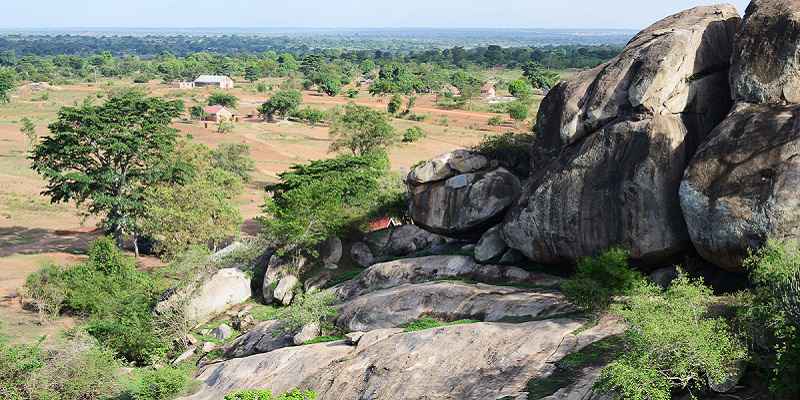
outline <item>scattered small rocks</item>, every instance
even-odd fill
[[[293,338],[293,343],[298,346],[299,346],[320,336],[321,332],[319,323],[312,323],[304,326]]]

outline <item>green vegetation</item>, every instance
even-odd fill
[[[403,136],[402,141],[404,143],[411,143],[416,142],[426,137],[425,132],[421,128],[414,126],[416,127],[411,127],[406,130]]]
[[[224,400],[315,400],[318,395],[312,391],[302,391],[298,389],[294,389],[275,398],[270,390],[250,389],[248,390],[241,390],[230,393],[225,396]]]
[[[324,330],[328,320],[334,318],[337,314],[336,309],[332,306],[336,299],[333,293],[329,291],[320,291],[311,293],[301,294],[297,295],[290,306],[278,310],[277,318],[283,322],[284,329],[288,332],[294,332],[309,324],[318,323]]]
[[[314,344],[331,342],[343,340],[345,339],[345,337],[340,335],[335,335],[337,336],[321,336],[311,340],[304,343],[304,345],[309,345]]]
[[[488,125],[493,126],[499,126],[503,125],[504,121],[502,117],[498,116],[492,116],[488,121]],[[495,136],[490,136],[493,137]]]
[[[51,134],[43,139],[32,151],[33,169],[47,181],[45,193],[55,203],[74,201],[79,206],[85,206],[89,213],[103,217],[103,227],[120,242],[124,235],[132,235],[136,244],[142,228],[135,223],[142,217],[145,188],[182,179],[180,171],[170,162],[177,136],[176,130],[169,126],[171,120],[179,115],[184,106],[180,102],[145,97],[132,91],[113,98],[99,107],[86,103],[81,106],[62,108],[56,121],[49,126]]]
[[[205,108],[201,105],[195,105],[190,108],[190,118],[194,120],[200,120],[204,119],[207,115],[206,116]]]
[[[251,180],[251,174],[255,169],[255,163],[250,156],[250,149],[249,145],[242,143],[223,143],[217,149],[211,150],[211,167],[233,174],[241,179],[241,181],[246,183]]]
[[[391,97],[391,98],[387,106],[387,112],[392,115],[393,115],[397,114],[400,110],[403,104],[403,97],[397,94],[396,94]]]
[[[670,400],[672,389],[704,390],[710,382],[722,383],[730,374],[737,363],[746,360],[747,352],[744,344],[740,342],[725,319],[710,316],[710,308],[714,301],[712,291],[700,281],[694,281],[682,274],[665,293],[655,285],[641,285],[632,292],[626,301],[613,307],[612,312],[622,317],[630,327],[624,336],[625,353],[603,370],[598,386],[601,390],[617,392],[621,398],[631,400]],[[617,261],[612,261],[612,265],[620,265]]]
[[[10,93],[16,88],[17,82],[17,76],[13,70],[9,68],[0,68],[0,104],[2,104],[10,102]]]
[[[529,82],[523,79],[518,79],[509,83],[508,86],[509,93],[513,96],[519,99],[524,101],[530,99],[533,95],[533,91],[531,86]]]
[[[604,311],[613,301],[615,296],[626,295],[644,284],[645,280],[643,276],[628,265],[628,253],[621,249],[611,249],[596,257],[589,257],[579,260],[576,274],[562,284],[562,290],[569,299],[580,308],[590,311]]]
[[[219,91],[211,93],[207,100],[207,105],[212,106],[216,105],[220,105],[229,108],[237,108],[239,100],[237,97],[231,94]]]
[[[367,106],[357,105],[352,103],[345,106],[343,112],[337,113],[334,117],[330,132],[332,140],[331,151],[348,150],[355,156],[364,156],[371,153],[383,151],[396,142],[397,135],[386,114],[374,110]]]
[[[443,322],[434,318],[430,317],[424,317],[417,320],[411,322],[407,324],[403,327],[405,332],[413,332],[436,328],[441,327],[457,325],[477,323],[481,321],[467,319],[454,321],[450,322]]]
[[[306,107],[295,111],[292,113],[292,117],[303,122],[307,123],[312,126],[315,126],[327,120],[330,114],[327,111],[311,107]]]
[[[21,125],[20,130],[26,137],[28,141],[28,147],[33,148],[38,141],[38,137],[36,133],[36,127],[32,120],[26,116],[21,119]]]
[[[522,66],[523,71],[523,75],[533,87],[544,90],[548,90],[556,85],[560,79],[560,77],[557,73],[547,70],[540,64],[536,62],[530,62]]]
[[[191,382],[189,370],[171,367],[165,367],[158,369],[145,370],[137,373],[132,382],[128,391],[128,396],[133,400],[170,400],[180,395],[185,393]]]
[[[508,105],[509,116],[516,121],[523,121],[527,119],[529,115],[529,110],[530,106],[524,102],[520,101],[514,101]]]
[[[231,121],[225,120],[223,120],[218,123],[217,128],[217,133],[224,134],[226,134],[232,132],[235,128],[235,124]]]
[[[289,117],[299,106],[302,102],[302,94],[296,90],[282,90],[277,92],[266,102],[259,107],[259,113],[265,117],[268,121],[273,121],[275,116],[282,116],[285,118]]]

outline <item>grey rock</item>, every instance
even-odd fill
[[[424,316],[433,316],[446,321],[452,321],[464,319],[475,319],[492,322],[504,321],[515,322],[536,320],[574,312],[575,308],[558,292],[538,290],[526,290],[480,284],[470,284],[458,282],[428,282],[428,283],[404,285],[363,295],[341,305],[336,323],[340,328],[351,331],[368,331],[379,329],[400,327]]]
[[[720,382],[716,382],[710,379],[708,381],[709,388],[716,393],[728,393],[734,390],[741,380],[746,370],[746,366],[745,363],[740,361],[733,366],[724,380]]]
[[[755,0],[750,3],[735,42],[731,72],[732,91],[735,100],[753,103],[800,103],[800,60],[797,56],[800,51],[800,0]]]
[[[444,180],[460,173],[468,173],[480,170],[487,166],[488,160],[482,155],[466,150],[455,150],[455,151],[438,156],[421,164],[413,169],[408,176],[407,181],[416,184],[422,184]]]
[[[342,257],[343,251],[343,245],[341,239],[335,236],[325,241],[322,245],[320,249],[320,257],[324,265],[337,264],[339,263]]]
[[[304,282],[303,287],[305,292],[308,293],[318,291],[326,287],[333,277],[333,273],[328,270],[322,270],[322,271],[309,278]]]
[[[393,227],[369,233],[364,237],[364,241],[368,244],[372,254],[375,258],[382,259],[409,256],[422,251],[430,250],[436,246],[447,243],[447,238],[427,231],[415,225],[403,225],[401,226]]]
[[[294,297],[294,290],[299,284],[299,280],[296,276],[292,275],[287,275],[280,279],[280,280],[275,288],[273,295],[273,298],[279,302],[284,305],[290,305]]]
[[[170,296],[156,305],[156,313],[167,313],[177,308],[181,309],[188,320],[197,325],[207,322],[215,316],[224,312],[233,306],[244,303],[251,297],[250,278],[243,272],[235,268],[227,268],[213,272],[209,275],[203,274],[186,287],[175,292]]]
[[[661,268],[650,273],[649,278],[652,282],[658,285],[663,289],[667,289],[675,279],[679,276],[679,272],[677,266],[671,266],[667,267]]]
[[[507,243],[533,261],[545,264],[568,264],[615,246],[624,246],[638,264],[649,266],[671,261],[692,247],[677,195],[683,173],[696,148],[728,113],[732,104],[727,76],[733,42],[740,20],[733,5],[695,7],[659,21],[635,36],[620,55],[595,70],[578,75],[574,81],[560,84],[544,99],[538,123],[532,170],[536,171],[527,185],[521,201],[506,217],[503,232]]]
[[[226,324],[221,324],[216,328],[214,328],[211,332],[212,337],[216,338],[216,339],[224,341],[228,339],[232,336],[234,332],[232,328]]]
[[[381,329],[373,330],[364,334],[358,342],[357,347],[357,351],[362,351],[379,342],[387,339],[393,336],[405,333],[404,332],[404,328],[391,328],[387,329]]]
[[[742,262],[750,249],[757,249],[769,238],[780,240],[800,239],[800,105],[743,105],[729,116],[700,148],[686,171],[680,190],[680,201],[694,247],[703,258],[718,266],[731,271],[743,271]]]
[[[348,344],[353,345],[357,345],[361,339],[365,334],[365,332],[350,332],[345,335]]]
[[[254,328],[225,346],[223,357],[227,359],[247,357],[252,355],[271,352],[275,350],[293,345],[294,332],[288,332],[282,322],[274,320],[261,322]]]
[[[174,360],[170,363],[174,366],[176,366],[188,360],[192,357],[193,357],[196,352],[197,348],[196,346],[190,346],[185,352],[180,355]]]
[[[298,333],[293,336],[293,341],[294,345],[299,346],[320,336],[321,332],[319,323],[312,323],[304,326]]]
[[[478,264],[471,256],[432,256],[416,258],[402,259],[374,265],[352,280],[336,286],[331,289],[337,297],[343,300],[347,300],[374,291],[411,283],[421,283],[429,281],[447,279],[465,279],[479,282],[496,283],[503,283],[513,280],[518,283],[524,283],[532,286],[547,287],[555,287],[561,284],[562,279],[551,275],[524,271],[524,276],[520,276],[520,270],[504,266]]]
[[[518,178],[504,168],[499,168],[494,170],[460,175],[455,176],[443,181],[417,185],[409,184],[410,202],[410,214],[415,223],[429,231],[449,236],[470,235],[479,235],[494,222],[502,218],[505,212],[519,197],[521,190],[521,184]]]
[[[524,262],[526,259],[524,255],[515,249],[508,249],[501,258],[498,263],[502,265],[515,265]]]
[[[217,345],[211,342],[205,342],[201,348],[201,351],[204,353],[209,353],[217,349],[218,347]]]
[[[367,244],[363,242],[356,242],[351,246],[350,253],[351,257],[356,264],[360,266],[365,268],[370,266],[374,264],[375,258],[371,250]]]
[[[474,254],[477,261],[481,263],[488,263],[493,261],[497,261],[501,258],[508,248],[502,236],[502,230],[498,227],[493,227],[482,236],[475,248]]]

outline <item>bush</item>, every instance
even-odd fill
[[[170,400],[185,392],[191,380],[187,372],[178,368],[167,367],[155,370],[150,370],[140,373],[136,378],[129,392],[130,397],[134,400]]]
[[[306,107],[292,113],[292,117],[296,119],[307,123],[313,126],[323,122],[328,118],[328,114],[326,111],[310,107]]]
[[[467,319],[454,321],[450,322],[442,322],[438,320],[431,317],[424,317],[417,320],[413,321],[409,323],[404,326],[404,332],[413,332],[436,328],[440,327],[476,323],[481,321]]]
[[[623,356],[604,369],[597,386],[602,390],[617,393],[622,399],[639,400],[670,400],[672,389],[705,390],[709,382],[721,383],[727,378],[735,366],[747,357],[745,346],[734,336],[728,323],[722,318],[709,317],[713,296],[712,291],[699,280],[694,282],[682,273],[665,293],[653,284],[639,286],[625,303],[613,306],[612,312],[622,317],[630,327],[624,336],[626,350]]]
[[[499,126],[503,125],[504,121],[502,117],[498,116],[494,116],[488,119],[488,125],[493,126]]]
[[[417,127],[411,127],[406,130],[402,139],[402,142],[407,143],[412,143],[420,140],[427,136],[421,128]]]
[[[57,317],[67,296],[65,284],[64,285],[61,268],[55,265],[49,264],[33,274],[29,275],[23,288],[23,295],[39,313],[41,319],[48,319]]]
[[[230,108],[237,108],[239,100],[236,96],[228,93],[218,91],[213,93],[208,97],[207,102],[208,106],[221,105]]]
[[[403,104],[403,100],[402,96],[396,94],[392,96],[388,104],[387,108],[387,112],[392,115],[397,114],[400,110]]]
[[[251,178],[251,174],[255,169],[255,163],[250,156],[250,148],[248,144],[242,143],[223,143],[216,149],[211,151],[212,162],[211,165],[212,168],[218,168],[238,176],[244,182],[249,182]]]
[[[782,243],[770,239],[762,249],[748,257],[745,264],[751,272],[751,279],[757,286],[754,292],[752,304],[743,308],[742,317],[746,324],[747,332],[752,338],[754,352],[761,355],[763,360],[760,366],[768,371],[772,378],[770,388],[778,398],[797,398],[800,394],[800,322],[798,322],[798,279],[800,275],[800,251],[795,243]]]
[[[517,121],[523,121],[528,118],[530,110],[529,105],[524,102],[520,101],[515,101],[510,103],[508,107],[509,116],[513,119]]]
[[[229,393],[224,398],[224,400],[315,400],[318,395],[312,391],[301,391],[298,389],[294,389],[276,398],[272,396],[272,392],[268,390],[252,389],[242,390]]]
[[[337,311],[332,305],[336,299],[334,294],[329,290],[297,295],[291,305],[278,311],[278,319],[284,322],[284,329],[288,332],[296,331],[306,325],[313,323],[319,323],[324,327],[326,321],[333,318],[337,315]]]
[[[352,89],[348,89],[346,92],[347,97],[353,99],[357,98],[359,94],[359,90],[354,88],[350,88]]]
[[[576,274],[562,284],[562,290],[569,300],[582,309],[589,311],[605,310],[611,303],[614,296],[627,294],[645,282],[644,278],[640,273],[633,270],[628,264],[628,252],[621,249],[610,249],[599,256],[582,258],[578,263]]]

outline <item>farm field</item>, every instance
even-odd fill
[[[71,204],[50,204],[49,199],[40,195],[45,183],[31,168],[26,156],[29,148],[26,137],[19,131],[21,118],[27,117],[35,123],[37,136],[47,135],[47,124],[54,119],[62,106],[73,105],[86,100],[100,102],[111,93],[130,87],[139,87],[153,95],[183,100],[187,107],[204,103],[211,90],[205,89],[181,90],[159,82],[140,84],[119,80],[103,80],[95,83],[55,86],[45,91],[34,91],[28,86],[22,85],[14,95],[11,103],[0,107],[0,319],[8,322],[8,333],[21,340],[55,332],[71,323],[68,319],[40,326],[36,314],[22,310],[18,298],[18,291],[27,276],[45,263],[68,264],[81,261],[89,243],[101,234],[96,228],[97,220],[83,215]],[[259,227],[252,219],[260,214],[264,198],[264,186],[277,180],[278,175],[294,164],[332,156],[327,125],[314,126],[290,121],[267,123],[256,116],[256,108],[269,97],[269,93],[257,93],[253,83],[239,83],[230,93],[240,98],[236,113],[241,117],[230,133],[218,133],[216,124],[190,120],[176,121],[173,125],[185,136],[214,148],[224,143],[244,143],[249,145],[256,169],[239,202],[240,210],[245,220],[242,230],[252,234],[257,233]],[[482,111],[448,110],[436,108],[434,95],[418,96],[414,112],[425,117],[424,121],[392,120],[396,130],[402,132],[413,126],[421,128],[428,136],[415,143],[395,145],[390,151],[391,168],[397,173],[404,174],[418,161],[455,149],[474,146],[485,136],[516,129],[528,129],[525,125],[508,122],[501,126],[489,126],[488,119],[499,114]],[[303,91],[303,105],[326,110],[352,102],[378,109],[386,110],[388,98],[371,96],[363,88],[355,100],[344,96],[330,97],[310,91]],[[143,268],[161,265],[157,258],[142,257],[138,261]],[[484,100],[475,99],[469,109],[489,109]],[[276,88],[282,82],[273,79],[264,82]]]

